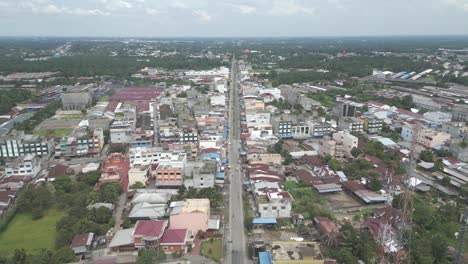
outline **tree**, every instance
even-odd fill
[[[329,160],[327,164],[328,164],[328,165],[332,170],[337,171],[340,169],[340,165],[339,161],[335,159],[330,159],[332,160]]]
[[[142,182],[138,181],[136,182],[130,186],[130,189],[144,189],[146,187]]]
[[[64,247],[57,249],[53,255],[53,259],[55,263],[68,263],[72,262],[76,260],[76,257],[74,252],[71,248],[67,246],[68,247]]]
[[[378,191],[382,189],[383,187],[382,183],[380,181],[377,177],[371,177],[368,184],[369,189],[373,191]]]
[[[158,253],[155,249],[151,248],[152,249],[144,249],[139,251],[137,259],[136,264],[153,264],[159,261],[161,261],[165,260],[166,257],[164,253],[162,252]]]
[[[351,155],[355,158],[356,158],[363,153],[362,152],[360,149],[359,149],[355,147],[353,147],[351,151]]]
[[[442,180],[441,181],[442,185],[446,186],[450,185],[451,180],[450,179],[448,176],[444,176]]]
[[[28,264],[28,257],[25,249],[23,248],[19,249],[15,249],[14,254],[10,261],[10,263],[15,264]]]
[[[428,150],[425,150],[421,151],[419,155],[419,159],[426,162],[433,162],[434,160],[434,155],[432,151]]]

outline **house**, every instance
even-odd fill
[[[147,182],[149,178],[149,170],[150,166],[148,165],[144,165],[136,164],[131,167],[128,173],[129,182],[129,186],[131,186],[136,183],[139,182],[145,185]]]
[[[257,200],[259,213],[261,218],[287,218],[291,217],[292,203],[293,199],[290,193],[286,191],[276,190],[266,190],[266,195],[261,195],[257,196]]]
[[[133,234],[132,233],[135,248],[140,249],[145,249],[152,248],[159,249],[159,245],[161,237],[163,236],[164,232],[168,225],[167,220],[141,220],[136,222]]]
[[[98,183],[117,183],[122,182],[122,188],[125,192],[128,188],[128,174],[130,163],[127,157],[120,153],[112,153],[106,158],[103,163],[101,176]]]
[[[155,174],[156,182],[156,186],[159,188],[177,188],[183,185],[184,180],[183,169],[180,167],[178,167],[170,165],[164,165],[160,164],[153,173],[154,176]]]
[[[194,235],[190,230],[186,229],[167,229],[164,233],[160,241],[160,251],[164,252],[164,253],[168,254],[176,252],[187,253],[188,245],[192,243],[194,239]]]
[[[418,131],[417,135],[416,142],[427,148],[434,148],[434,147],[443,145],[451,138],[450,134],[429,129],[423,129]]]
[[[186,199],[185,201],[173,202],[170,205],[169,229],[189,229],[194,235],[200,230],[206,232],[208,228],[210,217],[210,203],[209,199]]]
[[[92,244],[94,237],[94,233],[83,233],[78,235],[76,235],[72,240],[70,248],[74,251],[74,253],[78,255],[79,254],[83,254],[91,249]]]
[[[322,237],[330,237],[339,232],[339,228],[331,219],[327,217],[318,216],[313,219]]]
[[[38,157],[34,154],[26,154],[28,155],[17,157],[16,159],[8,161],[5,165],[5,173],[7,177],[15,175],[20,176],[29,176],[34,178],[38,175],[41,170],[41,164]]]

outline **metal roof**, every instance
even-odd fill
[[[276,218],[254,218],[253,220],[253,224],[276,224],[277,222]]]

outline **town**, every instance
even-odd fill
[[[0,263],[258,263],[263,264],[408,263],[462,263],[468,260],[468,242],[464,242],[468,221],[468,52],[466,42],[460,41],[460,47],[449,47],[435,39],[426,47],[403,45],[391,52],[372,39],[364,44],[345,40],[337,51],[337,40],[195,40],[191,43],[180,40],[151,41],[147,40],[75,40],[45,41],[36,48],[0,42],[1,54],[9,63],[0,65],[0,161]]]

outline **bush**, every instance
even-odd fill
[[[3,215],[3,219],[0,222],[0,233],[4,231],[8,226],[8,225],[14,217],[16,213],[16,208],[15,206],[11,208]]]

